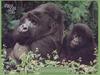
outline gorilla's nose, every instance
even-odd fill
[[[23,27],[23,30],[28,30],[28,28],[27,27]]]
[[[19,27],[19,31],[22,32],[27,32],[28,30],[28,26],[23,24]]]
[[[24,26],[22,28],[22,32],[24,32],[28,31],[28,27]]]

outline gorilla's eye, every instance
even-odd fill
[[[79,37],[77,34],[75,34],[74,33],[73,38]]]
[[[79,40],[83,39],[82,38],[80,35],[76,34],[72,36],[74,37],[72,38],[77,38]]]
[[[34,25],[35,25],[39,24],[35,21],[32,21],[33,26]]]

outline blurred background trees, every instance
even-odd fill
[[[7,32],[9,32],[13,30],[15,26],[19,24],[19,20],[23,15],[26,12],[33,9],[37,6],[41,4],[51,2],[56,4],[62,9],[65,11],[65,30],[69,30],[67,29],[71,26],[70,25],[81,22],[81,23],[85,23],[85,24],[89,25],[89,26],[92,30],[94,34],[94,37],[96,41],[97,44],[98,42],[98,6],[96,1],[3,1],[2,4],[2,28],[3,26],[2,30],[3,34]]]

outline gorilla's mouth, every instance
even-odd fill
[[[22,46],[23,44],[26,45],[24,44],[29,45],[32,43],[32,39],[29,37],[22,37],[24,38],[19,38],[18,41]]]
[[[15,37],[16,41],[20,43],[21,44],[31,44],[32,43],[32,39],[30,33],[31,32],[17,32],[19,33],[15,35]]]
[[[79,42],[76,42],[72,40],[70,43],[70,47],[73,48],[77,47],[79,44]]]
[[[73,48],[74,48],[76,47],[77,46],[72,43],[70,43],[70,47]]]

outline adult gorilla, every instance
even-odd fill
[[[35,52],[36,48],[38,48],[39,52],[40,53],[42,57],[46,58],[47,57],[47,53],[48,54],[52,55],[51,54],[53,50],[58,49],[58,51],[61,47],[62,41],[63,43],[63,39],[64,23],[64,12],[58,7],[54,4],[52,3],[45,3],[47,4],[43,4],[32,10],[28,12],[21,18],[19,26],[17,26],[13,33],[13,36],[15,40],[17,43],[17,45],[20,44],[19,46],[21,45],[25,47],[26,45],[26,49],[28,48],[34,52]],[[25,50],[16,52],[16,44],[14,48],[14,49],[12,53],[13,53],[14,58],[19,58],[22,54]],[[19,53],[21,54],[19,56]],[[18,55],[16,55],[17,53]],[[23,52],[21,53],[20,52],[21,52]]]
[[[65,36],[63,44],[63,49],[61,50],[60,57],[62,61],[63,59],[67,61],[69,60],[79,62],[82,64],[90,64],[90,62],[95,63],[93,62],[96,58],[96,53],[95,55],[96,49],[96,42],[95,44],[94,39],[92,31],[88,26],[84,24],[78,23],[79,24],[75,24],[71,30],[70,30],[68,35],[66,36]]]

